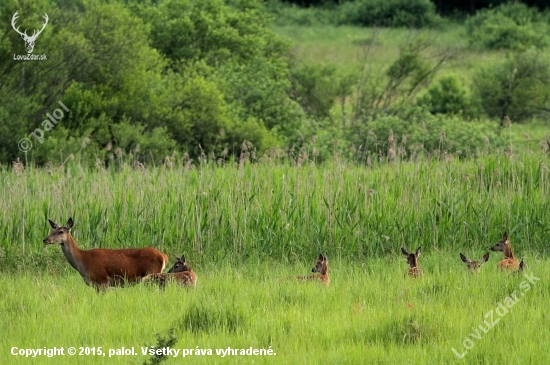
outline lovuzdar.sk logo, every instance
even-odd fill
[[[48,23],[49,19],[47,13],[43,17],[45,20],[40,30],[34,30],[31,36],[28,35],[26,29],[23,33],[19,30],[19,26],[16,27],[16,21],[18,17],[18,11],[16,11],[12,18],[11,24],[13,28],[17,33],[21,35],[25,43],[25,46],[27,53],[26,55],[18,55],[14,54],[14,60],[28,61],[39,60],[46,60],[47,58],[45,54],[41,55],[36,55],[32,54],[35,44],[37,38],[42,32],[45,28]]]

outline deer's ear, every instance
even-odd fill
[[[73,225],[73,221],[72,217],[70,218],[69,218],[66,224],[66,228],[70,229],[69,230],[71,229]]]
[[[401,248],[401,251],[403,255],[407,256],[410,254],[403,248]]]
[[[503,240],[508,240],[508,236],[507,232],[504,232],[503,236]]]
[[[185,257],[186,256],[182,255],[180,260],[181,260],[182,263],[185,263],[186,261]]]
[[[50,225],[53,229],[55,229],[59,228],[58,224],[57,224],[51,220],[48,219],[48,221]]]
[[[415,255],[418,256],[421,254],[421,247],[417,247],[419,248],[417,249]]]
[[[318,260],[323,261],[324,260],[323,255],[324,254],[320,253],[318,259]]]
[[[486,262],[488,261],[490,254],[488,251],[483,257],[483,261]]]
[[[463,262],[468,263],[470,261],[466,256],[461,253],[460,252],[460,257]]]

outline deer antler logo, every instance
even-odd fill
[[[28,54],[32,53],[34,48],[35,42],[37,38],[45,28],[48,23],[49,18],[47,14],[44,15],[45,22],[44,22],[41,30],[34,30],[31,36],[27,35],[26,30],[23,32],[19,31],[19,27],[16,27],[16,20],[18,17],[18,11],[16,11],[12,18],[11,24],[13,28],[17,33],[21,35],[21,36],[25,42],[25,47]]]

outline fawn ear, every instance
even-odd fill
[[[320,253],[318,259],[319,261],[323,261],[324,259],[323,255],[324,254]]]
[[[504,232],[503,236],[503,240],[506,240],[504,241],[508,240],[508,237],[507,232]]]
[[[53,221],[48,219],[48,221],[50,225],[53,229],[55,229],[59,228],[59,225],[54,222]]]
[[[185,263],[186,261],[185,257],[186,256],[182,255],[180,260],[181,260],[182,263]]]
[[[407,256],[410,254],[403,248],[401,248],[401,251],[403,255]]]
[[[417,247],[419,248],[416,250],[415,256],[419,256],[421,253],[421,247]]]
[[[323,261],[328,261],[327,256],[324,255],[323,257]]]
[[[73,221],[72,217],[70,218],[69,218],[66,224],[66,228],[70,229],[69,230],[71,229],[73,225]]]
[[[483,262],[487,262],[489,258],[490,254],[488,251],[483,257]]]
[[[466,256],[461,253],[460,254],[461,260],[465,263],[469,263],[470,261]]]

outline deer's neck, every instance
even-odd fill
[[[506,244],[503,251],[504,257],[506,259],[514,259],[515,257],[514,255],[510,244]]]
[[[324,264],[323,263],[321,270],[321,275],[324,276],[328,275],[328,265]]]
[[[61,244],[62,250],[67,260],[72,267],[80,273],[83,277],[85,276],[84,269],[82,262],[81,251],[77,246],[72,236],[73,235],[68,234],[68,238],[65,242]]]

